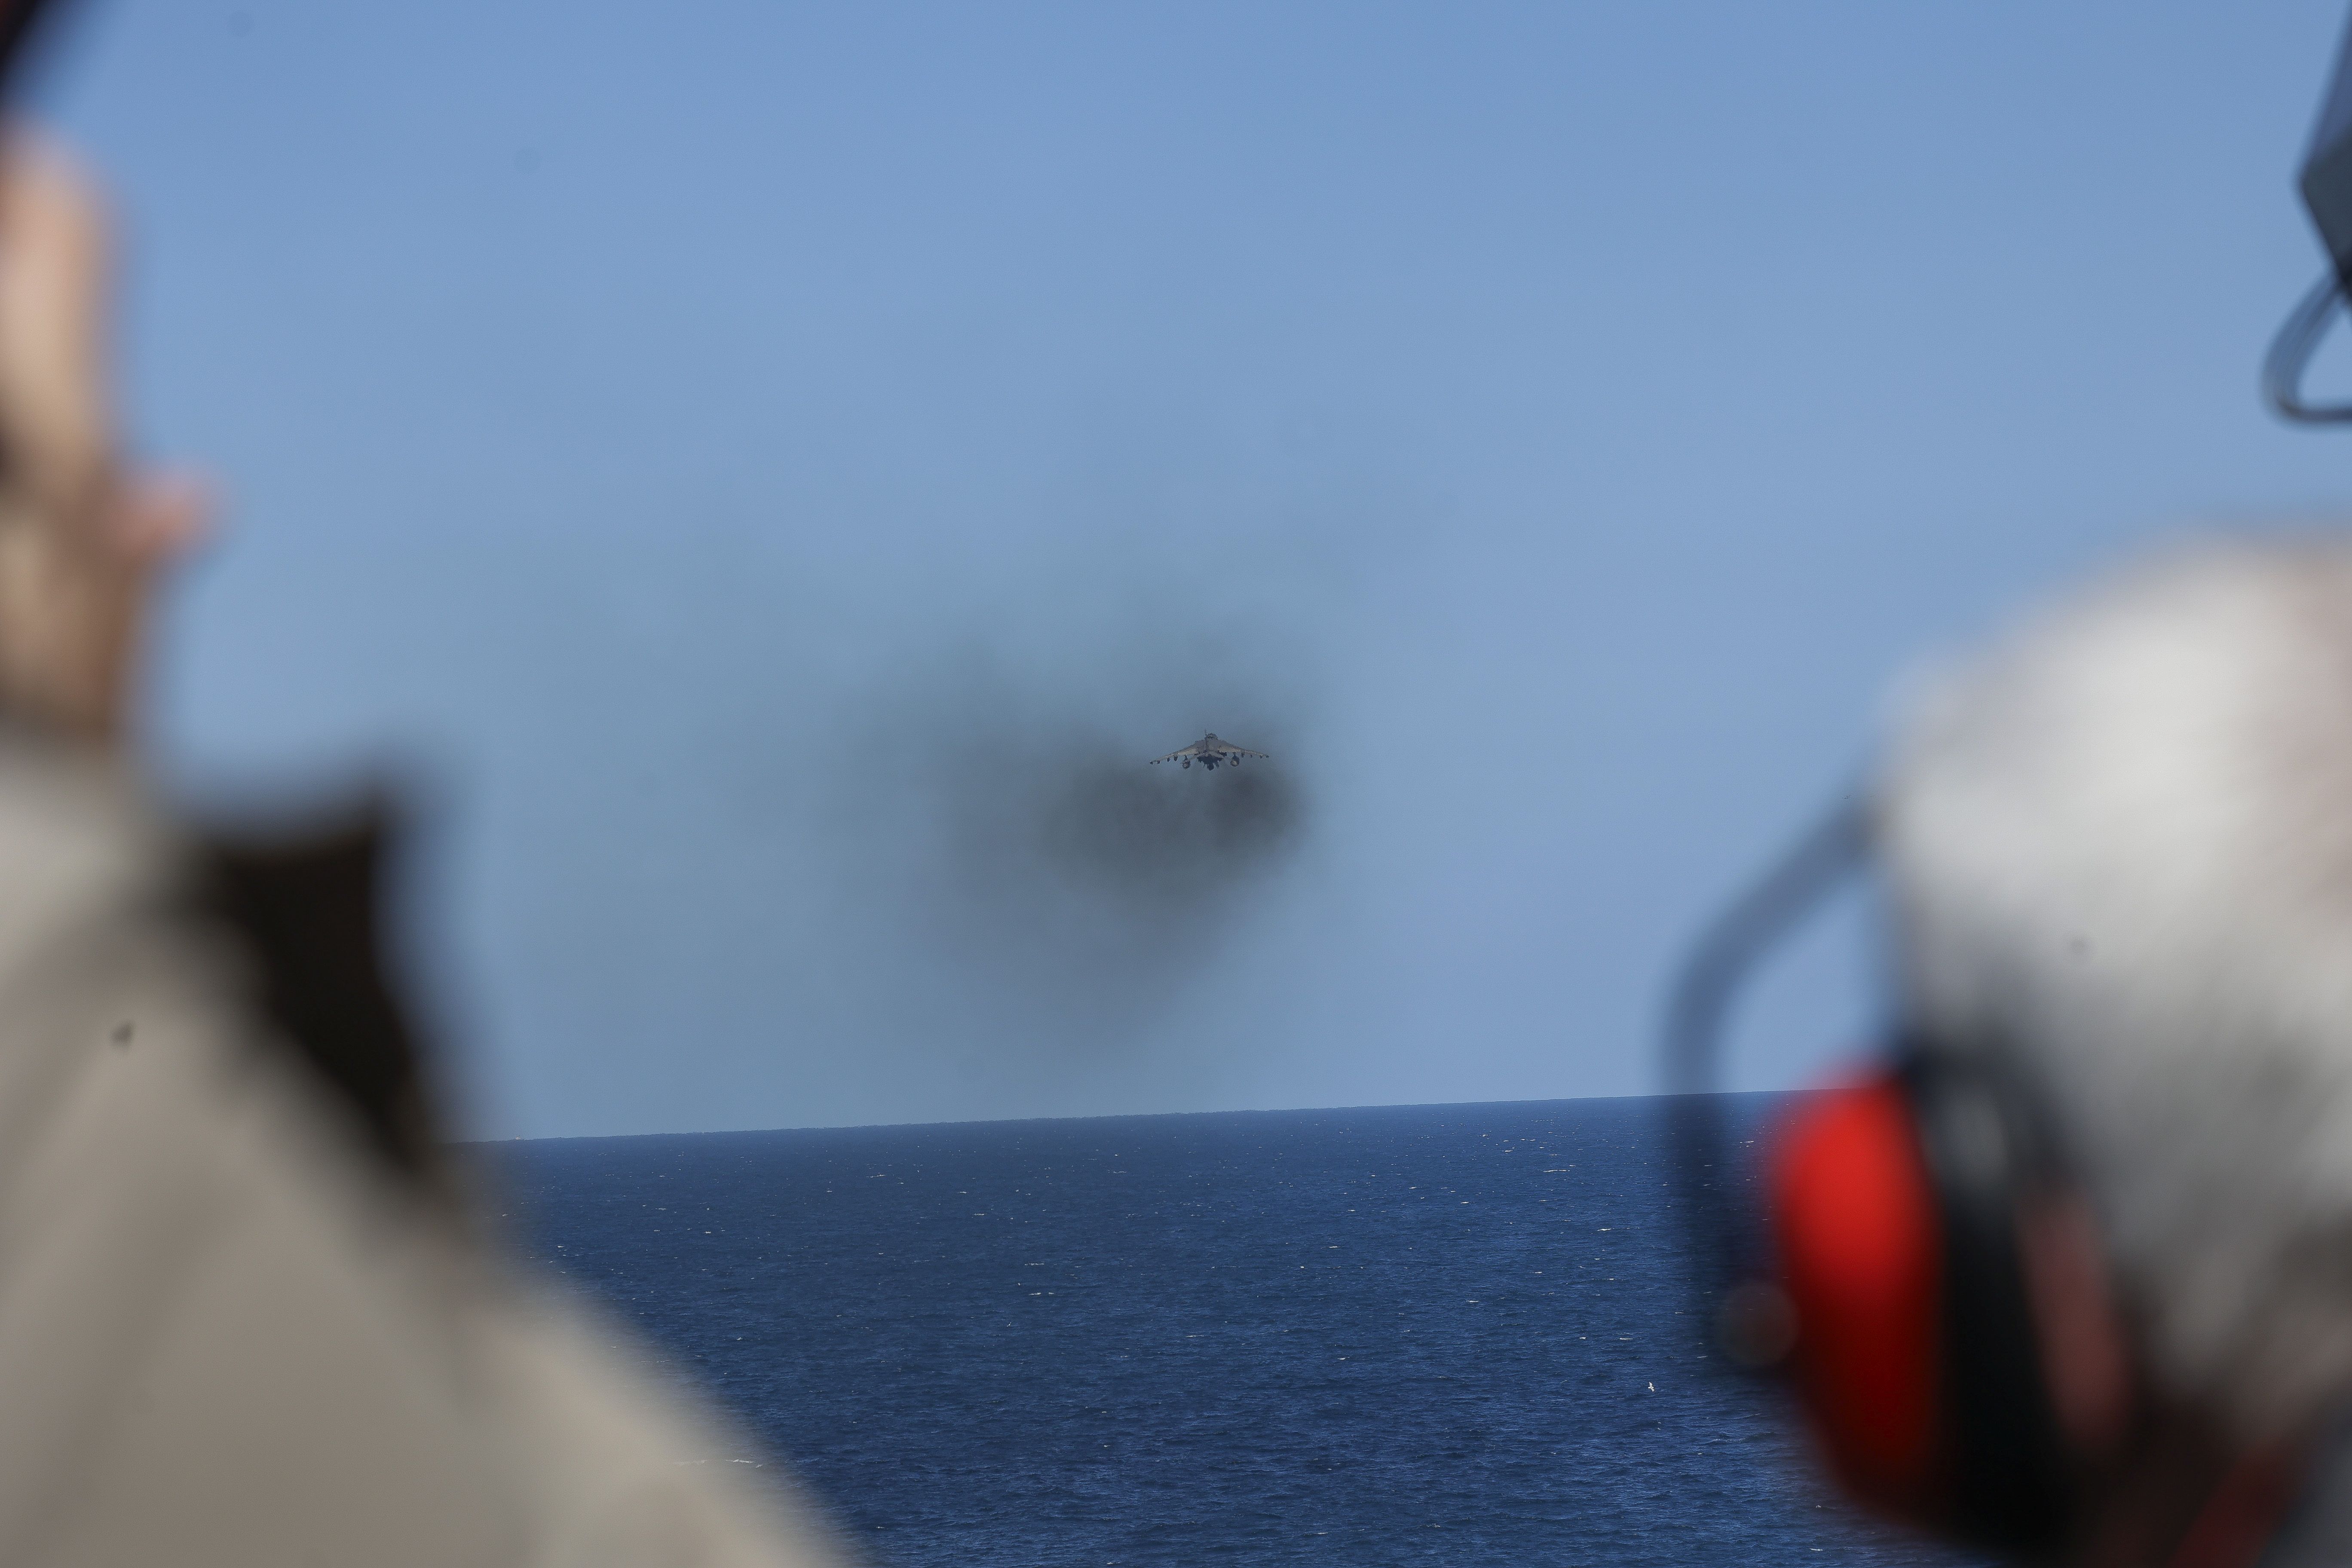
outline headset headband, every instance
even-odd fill
[[[1867,864],[1872,840],[1872,813],[1861,791],[1845,795],[1704,930],[1675,974],[1661,1043],[1684,1218],[1692,1245],[1692,1269],[1701,1331],[1713,1348],[1721,1348],[1726,1325],[1718,1321],[1727,1296],[1739,1280],[1753,1276],[1760,1260],[1747,1256],[1756,1230],[1733,1188],[1720,1079],[1725,1027],[1732,1001],[1757,964],[1832,893]]]

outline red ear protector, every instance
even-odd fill
[[[1738,1364],[1790,1373],[1842,1480],[1866,1500],[1978,1544],[2032,1554],[2061,1545],[2076,1521],[2079,1491],[2049,1393],[2020,1240],[2019,1220],[2060,1184],[2053,1142],[2028,1100],[1979,1059],[1906,1038],[1890,1067],[1861,1081],[1809,1096],[1777,1131],[1758,1140],[1767,1152],[1760,1182],[1735,1165],[1723,1096],[1714,1092],[1723,1022],[1739,983],[1777,938],[1866,861],[1869,830],[1860,807],[1845,806],[1817,829],[1706,934],[1678,978],[1665,1039],[1685,1218],[1694,1228],[1703,1315],[1720,1351]],[[1759,1185],[1769,1224],[1750,1212]]]

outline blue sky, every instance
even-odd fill
[[[1889,692],[1906,672],[2104,562],[2191,529],[2340,516],[2352,441],[2270,423],[2252,391],[2269,331],[2320,266],[2290,183],[2343,20],[2334,6],[415,4],[92,0],[42,89],[57,121],[104,167],[133,241],[125,347],[146,447],[210,469],[229,497],[226,536],[188,579],[163,638],[156,747],[192,795],[304,787],[391,768],[431,805],[410,889],[412,954],[488,1137],[1643,1092],[1660,984],[1695,922],[1864,762]],[[1288,817],[1273,847],[1198,867],[1072,858],[1069,791],[1213,729],[1276,752]],[[1873,980],[1860,922],[1831,924],[1759,994],[1741,1052],[1743,1082],[1795,1082],[1867,1032]],[[1206,810],[1207,796],[1108,795],[1141,811]]]

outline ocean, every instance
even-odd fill
[[[508,1226],[526,1250],[653,1341],[821,1501],[867,1559],[889,1568],[1230,1563],[1954,1565],[1971,1561],[1849,1510],[1819,1480],[1780,1394],[1717,1371],[1687,1331],[1681,1233],[1669,1220],[1670,1155],[1657,1102],[1626,1100],[1167,1116],[532,1142],[495,1146]]]

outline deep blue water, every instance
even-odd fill
[[[1948,1564],[1960,1561],[1845,1510],[1813,1479],[1790,1415],[1771,1392],[1717,1374],[1687,1335],[1666,1145],[1654,1102],[1614,1100],[1132,1118],[541,1142],[499,1146],[512,1220],[528,1249],[642,1329],[791,1465],[870,1557],[893,1568],[1184,1563],[1754,1564]]]

